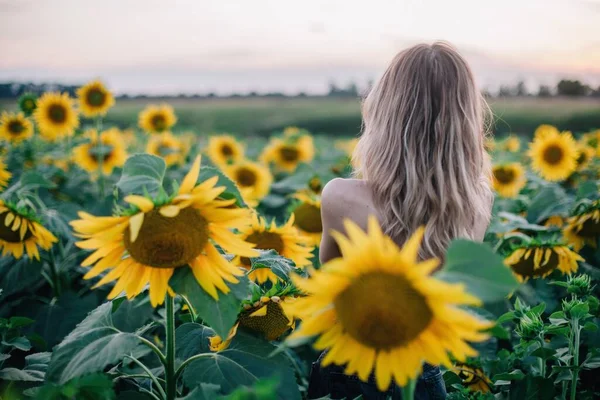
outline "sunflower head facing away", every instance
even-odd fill
[[[263,151],[260,157],[261,161],[268,164],[273,163],[277,169],[290,173],[295,171],[300,163],[309,163],[314,158],[314,145],[311,135],[300,135],[302,136],[281,139],[277,138],[273,138]]]
[[[110,175],[115,167],[121,167],[125,163],[127,155],[124,146],[122,138],[120,136],[120,131],[116,127],[103,131],[99,136],[96,130],[90,130],[85,133],[90,142],[79,145],[73,149],[73,154],[74,162],[80,167],[90,173],[99,173],[101,168],[101,173],[105,175]]]
[[[526,183],[525,170],[521,164],[516,162],[514,163],[502,164],[494,166],[492,170],[493,174],[493,185],[494,189],[500,196],[505,197],[512,198],[517,196]]]
[[[23,112],[25,116],[31,116],[37,107],[37,103],[38,97],[34,94],[30,93],[26,93],[19,97],[18,101],[19,109]]]
[[[558,133],[551,131],[542,135],[536,136],[530,146],[528,154],[531,159],[532,168],[544,178],[549,181],[559,181],[567,179],[577,168],[578,149],[575,141],[570,132]]]
[[[139,117],[138,124],[140,128],[149,133],[161,133],[169,130],[177,121],[175,113],[172,107],[167,104],[162,104],[160,105],[150,105],[140,112]]]
[[[52,141],[68,136],[72,136],[76,128],[79,127],[79,117],[73,106],[74,102],[67,93],[47,92],[40,97],[37,103],[37,107],[34,113],[34,118],[39,128],[41,136],[47,140]]]
[[[311,260],[313,247],[309,245],[309,241],[307,237],[298,235],[296,229],[293,228],[294,220],[293,214],[285,224],[278,227],[274,221],[268,224],[265,219],[253,212],[252,219],[252,224],[246,228],[240,230],[240,234],[241,238],[248,242],[256,245],[255,249],[260,250],[274,250],[280,255],[293,261],[298,268],[303,268],[312,264]],[[274,283],[278,282],[278,278],[269,268],[259,268],[249,274],[249,278],[259,283],[263,283],[268,280]],[[236,264],[248,270],[252,267],[249,257],[239,257],[233,260]]]
[[[589,204],[578,207],[573,215],[569,217],[563,230],[563,236],[574,248],[577,252],[587,244],[592,247],[596,247],[597,243],[597,239],[600,235],[600,199]]]
[[[493,383],[485,373],[480,366],[472,365],[469,363],[459,363],[461,362],[455,364],[452,370],[461,380],[462,385],[474,392],[479,392],[486,393],[490,392],[493,385]]]
[[[294,216],[294,220],[293,224],[302,236],[305,236],[308,240],[309,245],[314,246],[319,246],[321,241],[323,226],[322,228],[321,213],[321,202],[320,197],[304,193],[298,193],[293,197],[297,200],[290,210]]]
[[[385,391],[393,379],[400,386],[406,385],[408,379],[414,379],[420,374],[423,362],[452,367],[449,352],[460,362],[478,353],[467,343],[485,340],[488,336],[480,332],[492,325],[458,307],[465,305],[480,305],[480,300],[466,293],[463,285],[446,283],[430,276],[440,263],[437,259],[420,262],[417,258],[424,230],[420,228],[401,249],[389,238],[383,235],[375,217],[370,217],[366,233],[351,221],[345,221],[346,237],[337,232],[333,233],[343,257],[327,262],[309,278],[293,277],[296,287],[308,296],[297,299],[287,310],[304,322],[289,338],[319,336],[313,346],[320,350],[329,349],[321,364],[346,365],[345,374],[356,374],[365,382],[373,370],[379,390]]]
[[[18,143],[30,138],[33,134],[33,123],[21,113],[9,113],[3,112],[0,118],[0,138],[8,142],[14,143]]]
[[[241,229],[250,223],[247,209],[230,207],[236,200],[219,200],[218,196],[225,191],[225,187],[215,187],[218,180],[217,175],[197,185],[200,168],[200,157],[197,157],[176,193],[169,197],[164,196],[152,199],[144,196],[130,195],[124,198],[133,208],[123,214],[106,217],[98,217],[82,212],[78,215],[81,219],[70,222],[75,231],[83,240],[76,244],[81,248],[95,251],[82,262],[82,266],[94,266],[83,278],[88,279],[95,277],[105,271],[110,270],[96,285],[96,287],[116,280],[116,284],[108,297],[113,298],[123,291],[131,298],[142,292],[146,284],[150,285],[150,299],[153,307],[163,303],[168,287],[168,282],[176,268],[189,266],[199,285],[212,297],[218,301],[218,291],[228,293],[230,289],[225,282],[235,283],[244,272],[232,264],[218,251],[213,242],[234,256],[255,257],[260,253],[252,249],[253,245],[244,241],[228,229],[232,228]]]
[[[256,207],[261,199],[262,199],[269,193],[271,184],[273,180],[271,173],[268,168],[261,164],[247,160],[243,160],[234,164],[222,166],[223,172],[231,179],[235,182],[239,189],[245,202],[252,207]]]
[[[40,259],[39,248],[46,250],[50,249],[58,239],[42,225],[32,210],[21,208],[9,203],[0,200],[0,248],[2,248],[2,257],[10,255],[19,260],[25,252],[31,258]]]
[[[0,158],[0,189],[2,189],[8,186],[9,181],[12,176],[11,172],[8,169],[6,163],[5,163],[3,158]]]
[[[517,136],[513,135],[509,135],[507,139],[505,140],[504,145],[505,149],[510,152],[517,152],[520,150],[520,146],[521,146],[520,140]]]
[[[98,80],[95,80],[77,89],[77,94],[81,113],[87,117],[93,117],[105,115],[115,102],[114,98],[111,92],[105,87],[103,83]]]
[[[504,262],[513,272],[519,280],[524,281],[529,279],[542,278],[551,274],[554,270],[558,270],[565,274],[570,274],[578,271],[578,261],[584,261],[584,259],[564,244],[552,242],[541,243],[535,242],[524,244],[513,248],[510,254],[505,258]]]
[[[212,162],[216,165],[221,167],[230,164],[240,162],[244,157],[244,146],[231,135],[216,135],[210,137],[207,145],[206,152]]]
[[[155,135],[150,138],[146,147],[146,152],[150,154],[158,156],[164,159],[167,166],[170,166],[176,164],[182,164],[185,160],[185,147],[181,141],[169,132],[164,132],[159,135]]]

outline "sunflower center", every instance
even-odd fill
[[[310,189],[314,192],[317,193],[321,193],[322,188],[322,184],[319,178],[314,178],[310,180],[309,185]]]
[[[183,266],[189,263],[203,251],[209,238],[208,222],[198,211],[192,208],[181,209],[178,215],[172,218],[164,217],[155,209],[145,214],[143,223],[135,242],[130,242],[130,228],[125,232],[124,239],[125,246],[132,258],[145,265],[158,268],[173,268]]]
[[[104,105],[106,100],[106,93],[103,91],[99,89],[92,89],[88,91],[86,98],[87,103],[92,106],[96,107],[100,107]]]
[[[515,177],[515,174],[513,170],[507,168],[501,167],[494,170],[494,176],[497,181],[503,184],[508,184],[514,181]]]
[[[425,297],[404,277],[387,273],[373,272],[358,277],[342,292],[334,299],[334,306],[339,320],[346,332],[354,339],[364,345],[378,349],[389,349],[405,345],[418,336],[429,324],[433,317],[433,313],[426,301]]]
[[[157,114],[152,117],[151,122],[152,126],[158,131],[163,131],[166,127],[166,120],[163,114]]]
[[[552,165],[559,164],[563,158],[563,151],[561,147],[554,145],[550,145],[544,150],[543,154],[543,158],[545,162]]]
[[[13,135],[18,135],[22,133],[25,129],[25,128],[21,121],[15,120],[13,120],[8,123],[8,131]]]
[[[272,232],[254,232],[248,236],[245,240],[250,243],[256,244],[255,249],[262,250],[268,250],[273,249],[279,254],[281,254],[283,250],[284,246],[283,240],[279,234]],[[249,258],[245,257],[241,257],[240,260],[241,264],[249,269],[251,266],[251,262]]]
[[[595,237],[599,235],[600,235],[600,222],[594,221],[594,219],[592,218],[588,218],[581,226],[581,228],[578,233],[580,236],[589,237]],[[1,222],[1,218],[0,216],[0,220]]]
[[[282,308],[278,303],[270,302],[266,304],[267,310],[266,315],[262,316],[250,316],[255,309],[241,315],[239,319],[240,326],[262,334],[269,341],[277,339],[289,329],[290,323]]]
[[[20,227],[15,231],[12,230],[12,228],[14,221],[9,224],[11,226],[5,226],[5,221],[6,215],[11,211],[6,211],[1,213],[0,214],[0,239],[10,243],[19,243],[23,242],[32,237],[32,233],[30,229],[27,229],[22,241],[20,235]],[[27,223],[24,218],[20,217],[22,219],[21,223]],[[14,215],[14,213],[10,213]]]
[[[223,144],[221,147],[221,152],[224,156],[229,157],[233,156],[234,154],[233,148],[229,145],[227,144]]]
[[[257,180],[257,177],[254,171],[248,168],[242,167],[237,170],[236,175],[236,180],[239,185],[245,187],[253,187]]]
[[[297,161],[299,157],[299,153],[296,147],[288,145],[281,147],[280,152],[281,156],[285,161],[289,162],[293,162]]]
[[[67,113],[67,112],[64,106],[60,104],[52,104],[48,109],[48,115],[49,119],[53,121],[55,123],[62,123],[66,121]]]
[[[306,232],[313,233],[318,233],[322,232],[322,224],[320,212],[320,208],[314,205],[306,203],[302,203],[294,210],[295,220],[294,224],[302,230]]]
[[[542,257],[542,261],[539,266],[535,269],[535,251],[540,251],[545,252],[545,249],[541,248],[533,249],[528,259],[521,258],[517,263],[511,265],[512,270],[519,275],[526,277],[540,277],[544,276],[558,267],[559,262],[559,258],[557,253],[553,251],[552,252],[546,264],[541,265],[546,257]]]
[[[588,156],[586,152],[585,151],[581,151],[577,159],[577,165],[581,165],[586,163],[588,159]]]

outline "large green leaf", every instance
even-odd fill
[[[460,239],[453,241],[448,250],[444,267],[434,275],[439,279],[453,283],[465,283],[468,292],[478,297],[484,302],[493,302],[502,300],[511,292],[517,288],[518,283],[509,268],[504,265],[503,259],[486,244]]]
[[[25,357],[25,365],[23,369],[11,368],[7,368],[0,370],[0,380],[17,381],[40,382],[44,380],[45,373],[50,359],[51,353],[46,352],[44,353],[38,353],[29,355]]]
[[[290,260],[281,256],[274,250],[267,250],[269,251],[260,250],[260,257],[251,258],[251,271],[262,268],[269,268],[276,276],[285,281],[289,280],[289,273],[295,268],[295,264]]]
[[[121,332],[114,327],[112,320],[112,303],[107,301],[88,315],[54,350],[47,373],[46,380],[52,382],[63,384],[74,378],[96,372],[101,372],[108,366],[120,362],[124,356],[133,351],[139,344],[139,339],[132,333]]]
[[[184,360],[196,354],[209,352],[209,338],[216,335],[215,331],[209,327],[196,323],[185,323],[178,327],[176,331],[176,357],[182,360]]]
[[[300,399],[300,395],[293,370],[287,357],[282,353],[269,357],[276,347],[264,340],[238,330],[238,332],[227,349],[207,357],[199,358],[188,365],[183,374],[184,383],[190,387],[197,387],[204,383],[212,383],[220,386],[222,395],[231,393],[241,386],[251,386],[261,379],[268,378],[278,378],[280,382],[277,392],[279,398],[292,400]]]
[[[239,284],[227,284],[231,291],[227,294],[218,291],[219,298],[216,300],[206,293],[198,283],[189,268],[179,268],[170,281],[170,286],[178,293],[185,295],[191,303],[199,317],[210,325],[217,333],[220,337],[227,337],[229,331],[236,321],[242,300],[246,298],[250,293],[250,289],[248,281],[246,277],[241,277]]]
[[[219,386],[213,384],[207,383],[203,383],[197,386],[189,393],[184,397],[183,397],[178,400],[211,400],[219,398]]]
[[[127,159],[124,166],[120,180],[116,184],[119,189],[126,194],[136,194],[141,195],[146,192],[152,195],[156,194],[162,186],[166,170],[166,165],[164,160],[160,157],[147,154],[135,154]]]
[[[549,185],[542,188],[532,199],[527,211],[527,220],[530,222],[540,222],[551,216],[563,214],[568,212],[571,202],[571,200],[563,188],[557,185]]]
[[[48,383],[37,391],[36,400],[62,400],[66,399],[89,400],[111,400],[115,399],[115,394],[113,390],[113,381],[107,376],[100,373],[96,373],[76,378],[64,384],[60,385]],[[132,397],[127,397],[128,400],[132,400]]]
[[[246,203],[245,203],[237,186],[232,180],[225,175],[217,168],[203,165],[201,168],[198,181],[202,182],[214,176],[218,176],[218,180],[216,186],[221,186],[226,188],[225,192],[224,192],[219,196],[225,199],[229,199],[236,198],[236,204],[241,207],[246,207]]]
[[[310,179],[316,174],[315,169],[311,165],[307,164],[300,164],[294,173],[277,182],[272,185],[272,190],[278,193],[287,194],[296,192],[297,190],[306,188]]]

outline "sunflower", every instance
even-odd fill
[[[169,288],[167,283],[176,268],[189,265],[198,283],[213,299],[218,300],[218,290],[226,294],[231,290],[224,282],[238,283],[238,278],[245,273],[232,264],[217,250],[212,241],[235,256],[256,257],[259,253],[252,249],[253,245],[244,241],[231,232],[229,228],[242,228],[250,223],[248,209],[229,208],[236,200],[221,201],[216,198],[225,191],[225,187],[215,187],[219,177],[213,177],[197,185],[201,159],[197,157],[176,194],[166,199],[160,197],[152,199],[143,196],[129,195],[124,200],[135,207],[125,214],[106,217],[98,217],[82,212],[78,215],[82,219],[70,222],[75,231],[83,240],[76,244],[81,248],[95,251],[82,262],[82,266],[96,265],[83,277],[89,279],[97,276],[106,270],[111,269],[94,287],[113,281],[117,281],[107,298],[113,298],[123,291],[131,298],[142,292],[146,284],[150,284],[150,299],[153,306],[161,305]]]
[[[321,208],[321,199],[317,196],[313,196],[303,193],[298,193],[293,197],[298,200],[291,210],[295,217],[294,220],[294,227],[304,236],[308,238],[309,245],[314,246],[319,246],[321,241],[322,233]]]
[[[314,158],[314,144],[311,136],[307,135],[303,135],[298,137],[282,139],[276,138],[272,139],[270,143],[264,149],[260,157],[261,161],[267,163],[274,163],[278,169],[288,172],[294,172],[300,163],[308,163]]]
[[[161,133],[168,130],[176,123],[177,119],[173,109],[170,105],[166,104],[160,105],[150,105],[140,112],[138,124],[140,128],[149,133]]]
[[[575,170],[577,166],[578,149],[574,140],[570,132],[557,133],[555,132],[547,132],[542,135],[536,136],[530,146],[528,154],[531,158],[532,168],[537,172],[545,179],[551,181],[560,181],[569,177]]]
[[[23,256],[24,252],[31,258],[40,259],[38,247],[48,251],[58,239],[50,232],[44,228],[31,210],[18,207],[12,204],[0,200],[0,248],[2,248],[2,257],[12,254],[14,258],[19,259]]]
[[[255,244],[257,249],[262,250],[268,250],[273,249],[280,255],[293,261],[299,269],[312,264],[310,260],[312,253],[313,247],[308,245],[308,239],[304,236],[299,236],[293,226],[294,222],[293,214],[286,223],[278,227],[274,221],[268,224],[265,219],[253,212],[252,219],[252,225],[239,231],[241,238],[248,242]],[[278,282],[278,278],[269,268],[259,268],[249,274],[249,278],[259,283],[263,283],[269,280],[274,283]],[[239,257],[233,260],[236,265],[240,265],[249,271],[251,267],[250,259],[243,257]]]
[[[562,228],[564,225],[564,219],[562,216],[558,215],[554,215],[549,217],[543,222],[543,226],[548,227],[553,227]]]
[[[294,318],[290,316],[286,313],[287,306],[297,299],[290,296],[271,296],[273,297],[262,296],[260,299],[252,304],[244,304],[244,309],[238,317],[238,321],[230,331],[227,338],[223,341],[221,337],[217,335],[209,338],[209,346],[212,352],[222,351],[228,348],[228,346],[240,327],[258,334],[269,341],[276,340],[288,331],[294,327]]]
[[[19,109],[27,116],[31,116],[37,107],[37,101],[38,99],[36,95],[31,93],[26,93],[21,96],[18,100]]]
[[[461,380],[463,386],[474,392],[478,392],[487,393],[491,391],[492,383],[488,376],[484,372],[481,368],[473,365],[469,365],[466,363],[456,363],[452,369],[452,370]]]
[[[600,200],[596,201],[577,210],[575,214],[567,219],[566,225],[563,230],[563,236],[573,246],[576,251],[579,251],[586,244],[592,247],[596,247],[596,243],[597,239],[600,235]]]
[[[340,150],[344,151],[348,157],[352,157],[355,148],[358,143],[359,139],[357,138],[352,138],[354,139],[344,140],[339,140],[335,142],[335,147]]]
[[[19,143],[29,138],[33,135],[33,125],[30,120],[25,117],[23,113],[11,113],[3,112],[0,118],[0,138],[12,143]]]
[[[494,166],[492,171],[493,173],[493,187],[500,196],[505,197],[512,198],[517,196],[526,183],[525,170],[520,163],[515,162],[515,163],[502,164]]]
[[[236,183],[240,191],[245,202],[252,207],[256,207],[261,199],[265,197],[269,192],[273,178],[268,168],[258,163],[247,160],[241,160],[243,161],[230,165],[223,166],[223,172]]]
[[[538,126],[534,132],[534,138],[536,139],[545,137],[547,135],[555,135],[559,134],[559,132],[557,128],[551,125],[545,124],[541,124],[543,125]]]
[[[585,170],[589,165],[593,159],[595,157],[596,153],[595,149],[585,145],[578,146],[578,150],[579,148],[578,156],[576,160],[577,166],[577,170],[580,171]]]
[[[417,260],[424,229],[420,228],[400,250],[390,238],[383,235],[375,217],[369,217],[367,234],[348,219],[344,224],[348,238],[337,232],[332,233],[340,248],[343,257],[327,262],[309,278],[293,277],[296,287],[308,294],[288,306],[288,312],[303,321],[298,330],[291,334],[290,339],[319,335],[313,347],[320,350],[329,349],[322,362],[324,366],[334,363],[340,365],[346,364],[345,373],[349,375],[356,373],[361,380],[366,381],[374,369],[378,389],[385,392],[393,378],[398,385],[405,386],[408,379],[415,379],[421,371],[423,362],[451,367],[449,352],[460,362],[478,353],[466,342],[483,341],[488,337],[479,331],[491,327],[490,323],[479,319],[458,306],[481,304],[479,299],[464,292],[463,285],[446,283],[430,276],[440,263],[436,258],[421,262]]]
[[[531,242],[515,248],[512,251],[505,259],[504,262],[522,282],[530,278],[540,278],[548,276],[555,270],[559,270],[564,274],[571,274],[578,270],[578,261],[584,261],[584,259],[576,253],[570,250],[568,246],[558,243],[541,243]]]
[[[111,92],[105,87],[103,83],[98,80],[95,80],[77,89],[77,95],[78,97],[80,110],[83,115],[89,117],[104,116],[113,105],[114,105],[115,101]]]
[[[504,145],[506,150],[510,152],[518,152],[520,149],[520,144],[521,146],[520,140],[517,136],[513,135],[509,135],[507,139],[505,140]]]
[[[89,142],[79,145],[73,149],[73,158],[75,163],[81,168],[90,173],[98,173],[101,167],[103,175],[110,175],[115,167],[120,167],[124,165],[127,155],[120,135],[120,131],[116,128],[112,128],[104,131],[99,135],[95,129],[87,131],[85,135],[89,138]]]
[[[9,181],[12,176],[11,172],[8,169],[6,164],[2,158],[0,158],[0,188],[4,188],[8,186]]]
[[[206,153],[214,164],[218,166],[221,166],[241,161],[244,157],[244,147],[233,136],[227,135],[219,135],[215,136],[211,136],[209,139],[208,145],[206,149]]]
[[[43,94],[39,99],[37,103],[37,107],[34,113],[34,118],[39,128],[41,136],[50,141],[54,141],[65,136],[72,136],[74,131],[79,125],[79,117],[73,106],[73,101],[67,93],[49,92]]]
[[[185,160],[185,148],[182,142],[169,132],[163,132],[162,134],[153,136],[149,139],[146,149],[146,152],[163,158],[167,166],[170,166],[176,164],[182,164]]]

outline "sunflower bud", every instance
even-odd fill
[[[570,319],[580,319],[587,315],[589,311],[589,307],[588,303],[578,299],[573,299],[568,301],[563,300],[562,308],[565,315]]]
[[[591,294],[593,288],[591,284],[591,279],[589,275],[582,274],[573,277],[569,277],[568,282],[567,291],[578,296],[586,296]]]
[[[520,318],[519,324],[516,329],[516,333],[524,340],[532,340],[538,338],[541,333],[543,332],[544,326],[543,322],[538,314],[532,312],[528,312]]]

